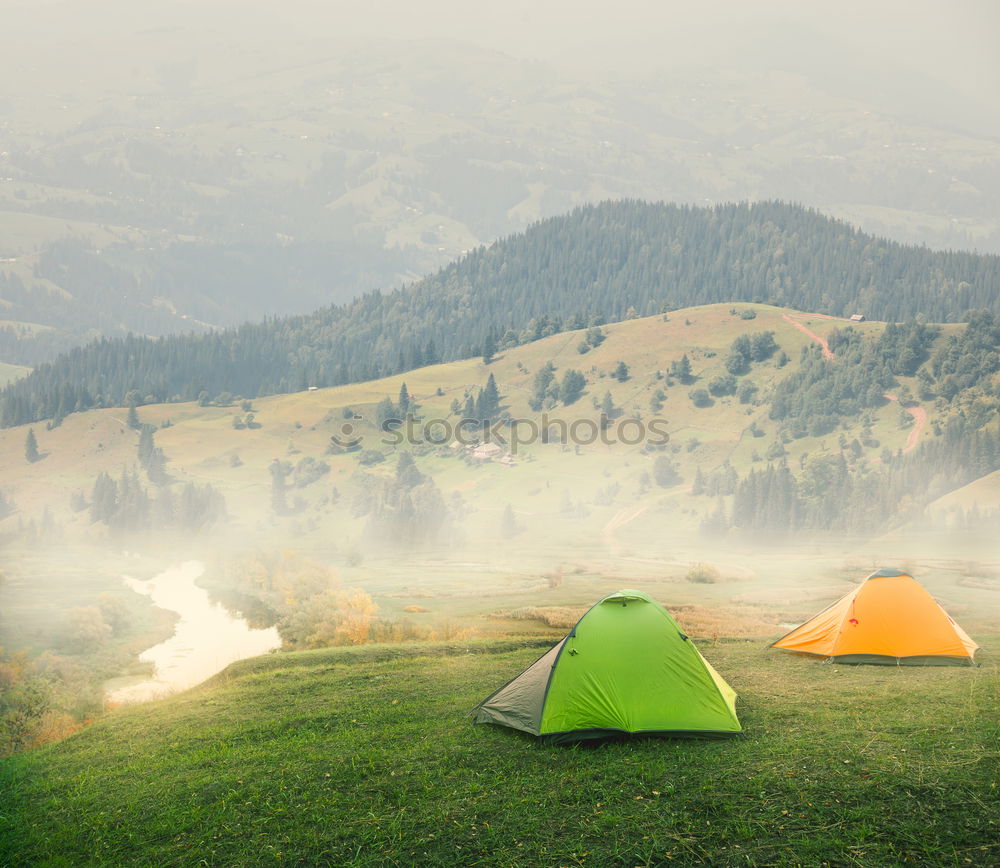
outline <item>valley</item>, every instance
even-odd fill
[[[835,9],[777,0],[700,4],[516,0],[508,4],[196,0],[6,0],[0,35],[0,866],[609,867],[1000,865],[1000,664],[1000,125],[996,9],[982,1],[843,0]]]
[[[571,625],[589,602],[620,587],[638,586],[665,601],[692,636],[773,638],[882,565],[904,565],[970,629],[992,630],[1000,614],[1000,566],[988,531],[1000,509],[994,469],[977,479],[948,456],[948,431],[992,393],[972,390],[962,402],[917,397],[926,383],[916,376],[895,376],[892,387],[866,383],[872,404],[832,415],[802,427],[791,414],[774,419],[791,383],[815,370],[848,374],[894,334],[909,334],[879,321],[858,323],[758,304],[715,304],[556,334],[482,358],[433,365],[375,381],[260,398],[156,404],[72,413],[56,427],[22,426],[0,430],[0,473],[8,513],[1,523],[9,611],[49,609],[32,634],[0,624],[5,647],[55,647],[68,614],[110,593],[136,612],[150,607],[107,570],[102,551],[142,552],[137,578],[148,578],[180,557],[205,561],[203,583],[214,595],[240,594],[236,607],[270,609],[288,649],[326,644],[551,635]],[[98,580],[94,590],[54,601],[46,583],[18,583],[19,563],[33,559],[57,581],[92,561]],[[922,358],[934,359],[969,326],[945,325],[926,332]],[[461,418],[472,416],[491,377],[498,393],[495,420],[461,427]],[[733,349],[762,334],[760,361],[735,358]],[[581,394],[567,403],[560,386],[573,370],[582,376]],[[381,416],[398,412],[405,394],[405,426],[384,428]],[[36,436],[39,460],[27,461],[22,447],[29,427]],[[781,485],[772,491],[762,506],[754,486]],[[130,647],[122,634],[105,649]],[[928,477],[927,451],[940,455]]]

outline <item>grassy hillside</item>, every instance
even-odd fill
[[[209,482],[225,493],[235,532],[283,535],[294,523],[296,539],[335,547],[360,536],[362,523],[351,515],[348,500],[361,470],[381,477],[393,473],[395,448],[375,427],[376,404],[387,396],[395,401],[403,382],[419,405],[419,417],[458,423],[450,404],[481,388],[493,373],[506,407],[515,418],[538,418],[528,405],[534,376],[549,361],[560,378],[567,369],[580,369],[589,380],[582,397],[570,406],[558,404],[546,413],[554,420],[598,419],[596,405],[608,392],[622,417],[663,418],[670,436],[669,456],[679,465],[682,483],[665,489],[642,483],[657,457],[639,445],[584,445],[577,449],[538,442],[520,445],[514,466],[466,463],[456,451],[426,443],[399,446],[416,454],[419,468],[433,477],[446,496],[459,493],[468,504],[462,515],[465,536],[494,540],[505,503],[512,503],[525,528],[521,541],[557,549],[551,534],[564,531],[575,538],[597,535],[621,510],[644,507],[654,516],[667,517],[678,536],[691,532],[713,504],[711,498],[691,496],[690,489],[697,468],[710,473],[728,461],[741,474],[766,462],[767,449],[776,444],[777,424],[768,418],[769,398],[776,384],[797,369],[802,348],[815,343],[800,327],[803,323],[820,338],[846,322],[750,304],[712,305],[606,326],[606,340],[585,354],[578,353],[582,331],[560,334],[503,352],[489,367],[474,359],[433,366],[377,381],[253,400],[255,428],[234,430],[233,419],[247,414],[237,405],[222,407],[185,403],[142,406],[140,421],[156,426],[155,444],[165,451],[168,473],[177,481]],[[40,518],[46,506],[69,536],[92,533],[87,512],[72,513],[68,501],[74,490],[89,496],[97,472],[116,474],[137,464],[138,433],[127,426],[125,410],[111,409],[70,415],[54,430],[34,426],[43,460],[29,465],[22,455],[27,426],[0,431],[0,478],[23,518]],[[755,365],[745,377],[759,387],[754,402],[743,404],[733,395],[713,399],[709,407],[696,407],[689,394],[723,373],[728,346],[740,335],[770,331],[790,361],[780,368],[775,358]],[[318,481],[289,493],[303,501],[293,520],[273,517],[268,467],[275,458],[295,464],[308,457],[329,463],[329,472]],[[913,429],[901,421],[899,407],[891,402],[871,414],[877,446],[867,449],[868,461],[877,461],[882,449],[903,449]],[[341,433],[347,407],[364,418],[351,421],[364,449],[382,450],[390,460],[370,467],[359,465],[359,453],[327,454],[330,437]],[[793,467],[805,456],[837,450],[838,434],[794,440],[783,446]],[[667,377],[671,364],[685,355],[692,361],[693,381],[684,385]],[[566,500],[586,505],[588,514],[566,522],[559,519]],[[852,440],[860,431],[861,420],[844,420],[843,435]],[[610,375],[620,360],[629,365],[629,378],[622,383]],[[885,324],[869,322],[856,326],[864,335],[878,336]],[[662,409],[653,413],[649,404],[657,389],[665,393]],[[330,501],[334,485],[342,496],[338,504]],[[751,321],[740,317],[745,310],[756,314]],[[557,522],[539,526],[541,516]]]
[[[248,417],[243,407],[178,403],[139,407],[140,422],[152,425],[176,499],[186,483],[211,484],[225,497],[229,517],[199,535],[170,528],[128,535],[92,518],[91,508],[96,476],[103,471],[115,478],[134,468],[153,498],[162,494],[138,466],[138,436],[121,409],[71,414],[55,429],[33,426],[42,458],[31,464],[25,458],[26,427],[0,430],[0,490],[10,507],[0,533],[15,542],[0,564],[10,575],[0,591],[6,610],[19,615],[0,627],[0,645],[43,648],[57,641],[63,609],[90,604],[79,591],[120,592],[118,573],[95,545],[147,555],[137,573],[150,576],[180,556],[206,561],[208,582],[224,586],[231,559],[255,552],[292,550],[335,568],[342,587],[360,587],[374,598],[380,619],[405,621],[428,634],[490,636],[538,631],[553,611],[583,606],[620,586],[640,582],[651,593],[682,607],[693,636],[774,636],[844,593],[851,583],[885,564],[908,567],[970,629],[995,630],[1000,618],[995,547],[990,533],[966,528],[959,511],[930,529],[901,501],[891,534],[874,525],[850,535],[793,533],[768,550],[763,535],[734,531],[724,538],[705,532],[705,522],[717,511],[732,513],[734,494],[695,493],[696,480],[731,471],[741,478],[774,462],[776,449],[795,474],[847,450],[841,445],[864,437],[864,418],[844,417],[832,433],[783,441],[769,408],[776,385],[801,369],[802,350],[846,323],[761,305],[714,305],[608,325],[603,343],[581,355],[582,332],[560,334],[503,352],[487,367],[479,358],[432,366],[383,380],[253,400],[254,427],[235,429],[234,420]],[[451,443],[386,444],[374,424],[378,402],[397,399],[403,381],[418,405],[417,435],[430,419],[458,423],[450,408],[495,376],[504,405],[515,418],[538,419],[529,406],[535,375],[551,361],[558,377],[573,367],[587,375],[581,399],[546,411],[554,421],[595,423],[606,392],[624,420],[661,418],[671,438],[663,450],[634,445],[523,443],[508,464],[478,461]],[[394,480],[399,455],[406,452],[440,493],[438,534],[404,543],[376,530],[370,492]],[[937,431],[948,410],[938,402],[914,403],[928,415],[919,423],[891,400],[870,411],[869,439],[850,465],[853,476],[871,475],[902,450],[942,440]],[[729,346],[739,335],[770,331],[789,361],[779,368],[777,353],[742,377],[759,386],[755,400],[745,404],[730,394],[698,408],[690,393],[723,373]],[[274,510],[271,470],[276,460],[291,468],[283,511]],[[362,444],[357,451],[329,453],[330,440],[349,421]],[[693,563],[713,564],[717,581],[701,584],[685,579]],[[1000,504],[986,479],[975,500],[984,517]],[[686,354],[692,363],[692,383],[671,380],[669,369]],[[660,485],[654,475],[661,458],[673,464],[675,476]],[[886,325],[869,321],[855,327],[870,339],[881,334]],[[911,498],[942,482],[921,477]],[[630,367],[624,383],[610,375],[621,360]],[[900,389],[918,390],[914,378],[901,377]],[[650,409],[657,389],[664,393],[661,410]],[[317,478],[295,475],[307,467],[320,468]],[[90,572],[94,584],[76,579],[80,569]],[[965,328],[950,324],[938,341]],[[73,585],[73,593],[57,593],[61,581]]]
[[[212,531],[214,539],[297,546],[345,565],[353,552],[370,559],[383,555],[383,545],[366,537],[369,520],[357,500],[368,486],[392,478],[400,451],[412,454],[421,473],[431,477],[445,499],[451,531],[430,549],[436,556],[468,561],[470,551],[494,551],[502,544],[500,520],[509,503],[515,516],[517,545],[502,557],[559,563],[623,555],[662,558],[688,545],[712,511],[732,508],[732,494],[695,493],[695,481],[728,471],[742,478],[782,457],[797,475],[814,459],[848,453],[854,475],[878,469],[886,458],[938,439],[948,405],[914,400],[906,413],[891,400],[856,417],[842,417],[833,432],[787,439],[769,414],[775,387],[800,369],[802,352],[846,323],[762,305],[712,305],[607,325],[602,344],[581,355],[582,331],[559,334],[502,352],[490,366],[474,359],[427,367],[383,380],[253,400],[251,428],[233,428],[248,417],[240,405],[212,406],[184,403],[141,406],[139,420],[155,428],[155,445],[165,453],[167,474],[174,483],[210,483],[225,496],[230,520]],[[0,525],[9,532],[30,522],[62,540],[90,540],[105,533],[87,509],[97,473],[138,468],[138,432],[128,426],[125,410],[113,409],[71,414],[53,430],[33,426],[42,460],[29,464],[24,453],[27,425],[0,431],[0,488],[16,508]],[[592,438],[605,396],[610,396],[619,423],[660,424],[670,438],[665,448],[596,441],[577,446],[540,441],[503,445],[511,464],[475,461],[449,437],[433,442],[462,418],[451,409],[495,376],[504,407],[514,418],[538,421],[542,416],[529,407],[535,375],[549,362],[558,381],[570,368],[580,370],[588,380],[582,396],[568,407],[557,401],[545,412],[551,423],[579,424],[584,437]],[[758,387],[746,404],[734,395],[714,397],[702,408],[690,395],[724,374],[728,348],[740,336],[772,331],[779,351],[739,378]],[[413,442],[401,443],[376,429],[376,405],[387,397],[395,401],[404,383],[418,407]],[[281,515],[273,510],[271,468],[277,460],[295,471],[287,477],[287,508]],[[348,423],[360,450],[331,452],[331,436],[341,437]],[[677,470],[669,485],[657,484],[654,471],[662,456]],[[686,355],[692,367],[691,383],[670,377],[671,366]],[[853,327],[869,340],[881,334],[885,324],[868,321]],[[917,394],[916,378],[899,377],[897,392]],[[624,382],[611,375],[620,361],[630,369]],[[310,462],[319,469],[316,478],[295,475]],[[979,508],[997,507],[986,486]],[[939,343],[964,327],[944,325]]]
[[[571,865],[897,863],[988,864],[997,858],[994,841],[997,667],[985,653],[983,669],[834,668],[761,650],[764,644],[839,597],[875,568],[895,565],[911,571],[981,645],[997,639],[1000,622],[1000,570],[992,535],[919,527],[907,535],[903,502],[891,535],[791,534],[773,549],[757,534],[706,535],[705,518],[733,508],[734,494],[696,494],[696,481],[732,470],[741,478],[781,457],[805,479],[816,462],[850,453],[850,474],[866,479],[906,450],[947,440],[948,401],[920,401],[917,377],[898,377],[898,396],[820,433],[784,441],[769,411],[780,383],[802,372],[844,321],[757,304],[705,306],[606,326],[600,343],[581,353],[586,331],[559,334],[500,352],[491,365],[471,358],[366,383],[252,400],[251,407],[171,403],[139,407],[139,423],[151,426],[170,483],[157,485],[139,466],[139,435],[122,409],[71,413],[58,427],[33,426],[40,458],[26,460],[27,426],[0,431],[0,536],[0,640],[7,674],[17,669],[24,649],[37,677],[60,682],[70,693],[23,743],[57,738],[101,706],[101,680],[133,672],[135,653],[170,632],[171,617],[121,585],[121,574],[147,577],[184,557],[201,559],[212,588],[253,593],[287,622],[324,612],[334,591],[360,588],[374,605],[368,639],[426,643],[284,653],[242,663],[206,686],[153,705],[112,711],[74,737],[0,762],[0,865],[152,864]],[[595,599],[635,585],[668,606],[738,692],[746,737],[731,742],[661,741],[551,752],[513,733],[469,726],[463,712],[526,665]],[[374,424],[381,400],[397,401],[404,381],[417,406],[418,433],[429,420],[458,421],[453,410],[495,378],[506,411],[529,419],[536,375],[548,364],[585,375],[585,391],[574,403],[547,400],[552,421],[596,423],[607,393],[619,420],[662,420],[671,438],[665,445],[522,443],[508,463],[480,462],[451,442],[387,444]],[[208,483],[225,496],[229,517],[198,534],[171,526],[130,533],[92,516],[96,474],[133,470],[153,498]],[[401,455],[411,456],[442,525],[426,538],[395,539],[379,527],[372,497],[398,483]],[[758,386],[750,401],[722,394],[697,407],[691,393],[723,375],[734,340],[771,330],[779,348],[739,377]],[[255,585],[253,559],[293,565],[302,556],[318,561],[323,586],[283,595]],[[80,609],[107,603],[117,596],[124,626],[85,647],[67,632]],[[349,421],[362,444],[354,452],[328,449]],[[283,508],[275,508],[272,469],[289,467]],[[866,341],[884,335],[889,326],[872,321],[855,327]],[[685,355],[691,363],[690,383],[670,373]],[[936,345],[970,328],[947,324]],[[988,509],[988,478],[975,499]],[[303,642],[303,631],[282,634],[287,643]],[[919,479],[920,491],[948,481]],[[657,480],[662,458],[674,473]]]
[[[974,310],[997,310],[1000,257],[899,245],[871,236],[808,209],[778,201],[733,203],[704,208],[628,200],[607,201],[534,224],[525,232],[476,249],[418,283],[389,292],[369,292],[347,304],[322,307],[307,315],[254,322],[210,334],[174,335],[159,341],[133,335],[73,350],[0,392],[0,426],[63,418],[82,409],[236,394],[249,398],[371,380],[438,362],[470,358],[489,346],[508,349],[597,322],[615,321],[710,303],[761,303],[845,317],[856,314],[891,322],[966,322]],[[55,273],[81,272],[97,286],[111,280],[113,269],[103,259],[66,242],[46,267]],[[264,273],[241,260],[240,271],[220,280],[221,285],[275,294]],[[179,280],[205,279],[196,260]],[[158,334],[151,322],[129,327],[138,334]],[[288,254],[281,267],[293,272],[303,267]],[[154,295],[149,300],[151,317],[165,309]],[[123,282],[121,293],[132,296],[132,282]]]
[[[945,512],[956,507],[967,508],[973,507],[988,509],[1000,501],[1000,472],[993,472],[935,501],[930,507],[933,512],[941,511]]]
[[[1,387],[28,374],[31,369],[25,366],[13,365],[0,362],[0,387]]]
[[[996,660],[984,655],[982,668],[832,666],[764,649],[758,642],[724,641],[703,645],[703,653],[736,690],[745,736],[731,740],[648,740],[579,748],[549,748],[508,729],[473,726],[463,714],[542,653],[542,642],[325,650],[244,660],[202,687],[150,705],[117,711],[62,743],[0,761],[0,804],[4,804],[0,865],[320,865],[647,866],[673,864],[752,865],[985,865],[1000,862],[1000,795],[995,782],[1000,726],[995,700],[1000,684]]]

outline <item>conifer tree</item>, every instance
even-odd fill
[[[397,461],[396,474],[395,476],[397,484],[407,489],[415,487],[424,481],[425,477],[417,468],[414,460],[411,454],[407,452],[401,452]]]
[[[25,445],[25,458],[30,463],[38,462],[40,455],[38,450],[36,438],[33,429],[29,428],[26,436]]]
[[[165,471],[166,459],[162,450],[155,445],[154,438],[154,428],[150,425],[142,425],[137,450],[137,456],[140,464],[146,471],[151,483],[162,484],[168,481]]]
[[[692,489],[691,493],[694,495],[700,495],[705,493],[706,483],[704,474],[701,468],[699,467],[696,472],[692,485]]]
[[[482,360],[484,364],[488,365],[493,361],[497,349],[496,342],[493,336],[492,332],[488,332],[484,341],[482,351]]]
[[[576,370],[570,369],[565,372],[560,385],[559,396],[564,405],[570,405],[579,399],[586,385],[586,380],[583,374]]]
[[[288,465],[275,458],[270,465],[271,483],[271,502],[273,511],[279,515],[285,514],[288,510],[286,495],[287,491],[286,477],[290,471]]]
[[[675,377],[683,384],[689,383],[691,379],[692,373],[690,361],[686,353],[685,353],[680,360],[673,361],[671,364],[671,376]]]
[[[397,408],[387,396],[376,406],[376,423],[380,431],[384,429],[385,423],[391,420],[399,419],[401,414],[397,412]]]
[[[616,409],[610,391],[607,391],[601,403],[600,408],[601,412],[600,417],[600,422],[602,429],[606,430],[609,426],[611,421],[616,415]]]
[[[477,397],[475,410],[476,418],[483,421],[484,423],[492,421],[498,415],[500,398],[494,375],[491,373],[484,388],[479,393]]]

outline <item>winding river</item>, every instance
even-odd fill
[[[156,606],[179,614],[173,637],[140,653],[139,660],[153,664],[153,676],[140,681],[116,679],[108,685],[107,699],[113,704],[129,704],[165,696],[198,684],[237,660],[265,653],[280,646],[280,639],[275,627],[261,629],[253,628],[242,618],[233,615],[220,604],[211,600],[207,591],[195,585],[205,566],[200,561],[188,561],[172,567],[144,582],[125,576],[125,583],[136,592],[149,596]]]

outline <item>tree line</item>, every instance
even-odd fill
[[[373,291],[346,304],[327,307],[309,315],[269,319],[203,335],[104,338],[61,356],[0,391],[0,426],[61,418],[80,409],[123,405],[126,393],[137,390],[144,402],[186,401],[227,392],[247,398],[374,379],[430,363],[492,353],[562,331],[598,326],[607,321],[719,301],[765,302],[836,315],[864,313],[872,319],[958,321],[969,308],[1000,312],[1000,257],[911,247],[879,239],[811,210],[778,202],[730,204],[712,208],[620,201],[582,207],[471,253],[431,277],[392,292]]]
[[[724,525],[755,533],[781,533],[805,530],[865,533],[919,517],[927,503],[1000,468],[1000,431],[995,426],[973,431],[963,416],[957,416],[944,428],[942,436],[929,441],[907,455],[895,456],[872,467],[852,467],[844,454],[810,457],[797,477],[783,460],[769,465],[765,469],[753,470],[735,486],[731,510]],[[713,520],[713,530],[719,530],[716,516]]]

